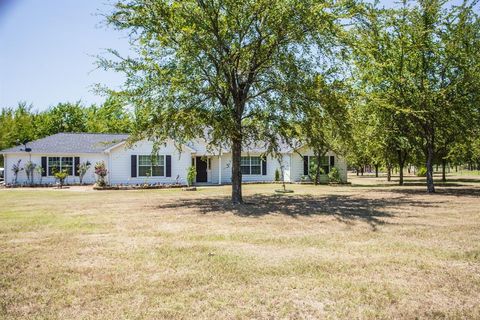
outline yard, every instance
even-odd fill
[[[198,192],[183,192],[179,190],[93,191],[89,188],[74,188],[63,190],[0,190],[0,318],[17,319],[82,319],[89,318],[112,319],[163,319],[317,318],[480,318],[480,177],[461,176],[449,185],[438,187],[437,195],[426,195],[418,180],[405,187],[379,185],[383,179],[353,177],[354,186],[320,186],[290,185],[295,194],[275,195],[276,185],[245,185],[244,195],[249,204],[236,209],[229,204],[230,186],[202,187]]]

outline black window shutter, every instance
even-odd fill
[[[334,156],[330,156],[330,165],[332,168],[335,164],[335,157]]]
[[[80,161],[80,157],[75,157],[74,160],[74,176],[79,176],[79,171]]]
[[[166,158],[166,177],[171,177],[171,155],[167,155]]]
[[[43,170],[42,171],[42,176],[47,176],[47,157],[41,157],[41,166]]]
[[[131,176],[132,178],[137,177],[137,155],[131,155]]]
[[[308,167],[308,156],[304,156],[303,159],[303,173],[304,175],[308,175],[309,168]]]
[[[262,175],[267,175],[267,159],[265,158],[263,159],[262,160]]]

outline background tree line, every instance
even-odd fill
[[[132,115],[119,101],[110,96],[103,104],[86,106],[79,102],[72,103],[68,102],[64,103],[60,103],[43,111],[36,111],[34,107],[23,102],[12,108],[3,108],[0,113],[0,150],[26,142],[45,137],[56,133],[65,132],[111,133],[127,133],[131,132],[133,124],[133,119]],[[0,166],[3,166],[3,157],[0,155]]]
[[[360,168],[367,164],[377,166],[382,165],[388,170],[388,179],[394,166],[399,172],[399,184],[403,185],[403,171],[407,164],[426,168],[427,187],[429,192],[434,192],[433,165],[441,165],[443,169],[442,181],[446,180],[445,171],[447,163],[455,165],[468,163],[472,166],[480,167],[480,133],[480,23],[475,8],[477,1],[464,1],[460,6],[450,5],[447,1],[431,0],[408,1],[404,0],[392,9],[379,8],[376,4],[364,4],[361,11],[355,20],[355,35],[352,40],[352,57],[358,98],[351,111],[353,130],[349,159],[351,165]]]

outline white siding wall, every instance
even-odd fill
[[[178,183],[186,183],[187,168],[191,166],[191,161],[192,155],[190,150],[186,148],[179,152],[172,141],[169,141],[161,146],[158,151],[158,155],[171,155],[171,177],[131,177],[131,155],[148,155],[152,154],[153,146],[152,142],[143,140],[137,143],[130,148],[124,146],[120,146],[110,151],[110,160],[109,158],[111,169],[109,174],[110,184],[131,184],[154,183],[175,183],[177,180],[177,176],[179,176]]]
[[[100,153],[96,154],[31,154],[31,161],[41,166],[41,156],[80,156],[80,162],[89,161],[92,165],[84,178],[84,182],[90,184],[95,182],[94,166],[96,162],[104,161],[109,172],[107,179],[110,183],[115,184],[168,183],[175,183],[179,175],[178,183],[186,183],[186,175],[188,167],[191,166],[192,151],[185,147],[180,153],[170,140],[158,150],[160,155],[172,155],[171,177],[131,177],[131,155],[151,155],[154,143],[147,141],[142,141],[130,148],[120,146],[111,150],[109,154]],[[284,154],[282,160],[284,167],[285,181],[298,182],[303,174],[303,158],[297,153]],[[267,161],[267,175],[243,175],[243,181],[274,181],[276,168],[280,169],[280,164],[276,158],[268,156]],[[24,153],[5,155],[5,182],[10,184],[13,180],[12,166],[20,159],[22,168],[29,159],[29,155]],[[222,154],[222,177],[221,182],[225,184],[231,183],[231,153]],[[211,156],[211,170],[208,170],[208,182],[217,184],[219,180],[219,156]],[[347,182],[347,166],[344,158],[335,156],[335,165],[339,170],[343,182]],[[18,183],[27,183],[25,171],[20,171],[18,178]],[[72,176],[67,178],[66,184],[79,183],[79,178]],[[313,156],[312,150],[305,148],[298,150],[303,155]],[[55,179],[51,177],[42,177],[42,183],[54,183]],[[38,183],[40,179],[39,175],[35,174],[35,183]],[[336,155],[332,152],[327,152],[327,156]],[[251,152],[251,156],[259,156]]]
[[[107,156],[103,154],[90,153],[76,154],[33,154],[29,155],[25,153],[20,153],[16,154],[8,154],[5,159],[5,163],[6,183],[12,183],[14,178],[12,170],[13,165],[17,163],[21,158],[20,166],[22,169],[29,160],[30,160],[38,166],[41,166],[41,156],[50,156],[80,157],[80,163],[88,161],[92,164],[90,168],[84,176],[84,183],[89,184],[93,184],[96,179],[94,172],[94,166],[96,162],[103,161],[108,165],[107,160]],[[17,183],[22,184],[27,182],[25,170],[22,170],[18,175]],[[79,177],[75,176],[69,176],[64,183],[71,184],[79,183]],[[54,177],[50,176],[42,177],[42,183],[51,184],[56,182]],[[37,184],[40,182],[40,175],[34,172],[34,183]],[[47,168],[44,168],[44,170],[48,173]]]
[[[303,176],[303,156],[315,156],[312,150],[304,147],[298,150],[302,157],[297,153],[293,153],[291,156],[291,177],[293,182],[297,182],[301,180],[301,176]],[[327,152],[326,155],[329,156],[335,156],[335,166],[339,171],[342,182],[347,182],[347,166],[344,158],[338,156],[333,152]]]
[[[278,169],[281,173],[280,168],[280,164],[278,160],[271,156],[267,156],[267,175],[258,174],[260,175],[242,175],[242,181],[248,182],[257,181],[261,182],[264,181],[275,181],[275,170]],[[222,183],[227,184],[231,183],[231,168],[232,162],[231,153],[226,153],[221,156],[222,174],[221,172]],[[216,156],[212,158],[211,183],[218,183],[219,179],[219,157]],[[290,181],[290,155],[283,155],[282,163],[283,161],[284,169],[285,181]],[[243,154],[243,156],[260,156],[259,154],[255,154]]]

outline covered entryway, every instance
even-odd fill
[[[201,183],[205,183],[208,181],[207,176],[207,161],[201,157],[196,157],[195,161],[196,165],[196,182]]]

